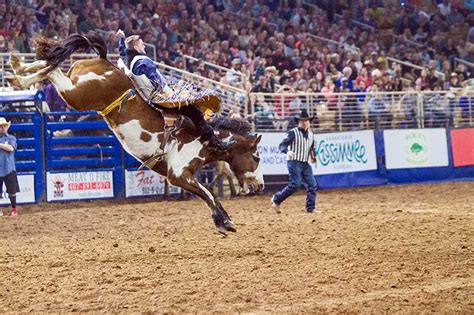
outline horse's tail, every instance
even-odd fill
[[[56,41],[42,37],[38,37],[35,42],[37,59],[46,61],[48,65],[57,66],[72,55],[75,51],[82,50],[86,51],[92,48],[100,57],[102,59],[107,59],[107,49],[103,38],[96,34],[81,35],[79,34],[73,34],[61,42]]]

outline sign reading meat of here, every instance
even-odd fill
[[[447,146],[446,130],[442,128],[434,129],[419,129],[397,130],[384,130],[384,144],[387,169],[424,168],[422,167],[444,167],[449,165]]]
[[[164,195],[165,191],[165,184],[166,178],[150,170],[131,171],[127,170],[125,172],[125,182],[126,186],[125,193],[126,197],[139,196]],[[180,188],[170,185],[169,187],[169,191],[172,195],[180,192]]]
[[[466,128],[468,129],[451,130],[451,138],[453,158],[453,162],[455,167],[474,165],[474,128]]]
[[[376,170],[377,166],[375,148],[374,133],[370,130],[362,131],[346,132],[323,134],[315,134],[315,150],[317,165],[315,175],[321,175],[354,172]]]
[[[114,197],[113,186],[113,175],[112,171],[96,171],[94,172],[57,173],[47,172],[47,201],[75,200],[84,199],[92,199]]]

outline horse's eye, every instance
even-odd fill
[[[256,163],[259,163],[260,159],[260,157],[253,155],[253,158]]]

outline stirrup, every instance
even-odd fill
[[[138,172],[146,167],[152,170],[155,165],[159,162],[165,159],[166,153],[155,153],[155,154],[142,163],[138,169]]]

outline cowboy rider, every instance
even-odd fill
[[[153,61],[146,55],[144,42],[139,35],[132,35],[126,38],[124,32],[119,29],[116,34],[119,38],[119,45],[120,57],[130,71],[134,80],[140,87],[144,89],[146,95],[150,95],[157,91],[166,96],[170,96],[174,93],[167,83],[164,77],[157,68]],[[235,142],[233,141],[224,142],[215,135],[212,127],[208,124],[204,118],[204,114],[195,106],[183,106],[175,109],[176,113],[189,117],[193,122],[199,134],[204,141],[209,141],[210,148],[217,151],[228,151]]]

